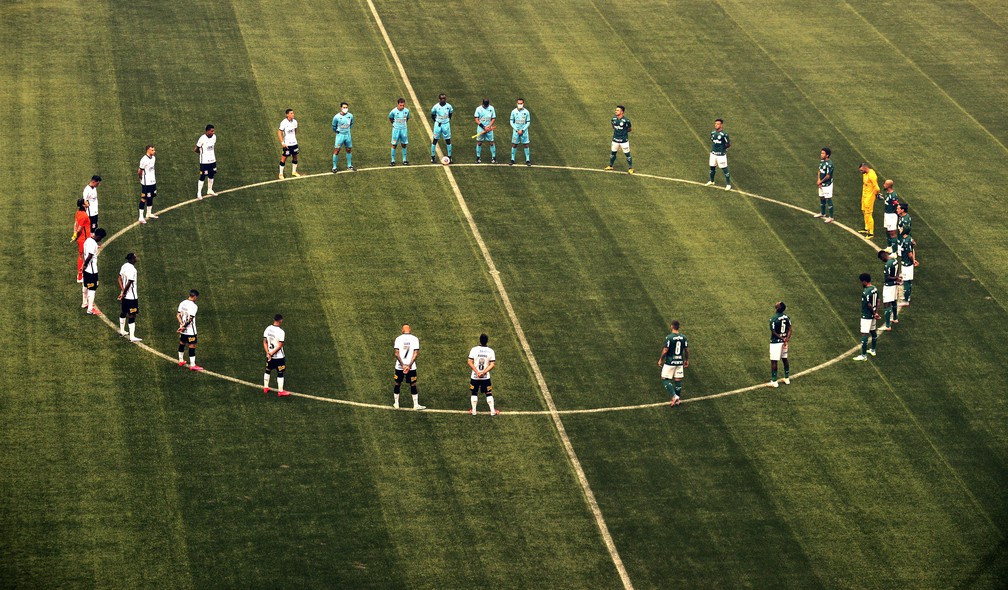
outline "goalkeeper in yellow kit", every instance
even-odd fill
[[[862,174],[862,183],[861,208],[864,219],[864,229],[858,232],[864,234],[868,239],[874,237],[874,230],[873,207],[879,191],[876,172],[866,163],[861,163],[859,168]]]

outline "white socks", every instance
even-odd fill
[[[128,324],[129,330],[129,336],[131,340],[135,338],[135,326],[136,326],[135,322]]]
[[[488,404],[490,409],[491,414],[493,414],[495,410],[494,405],[494,400],[492,395],[487,395],[486,398]]]
[[[213,185],[214,179],[210,177],[207,181],[208,194],[213,194]]]
[[[278,384],[278,388],[280,391],[284,391],[284,377],[279,377],[278,375],[277,380]]]
[[[125,334],[126,332],[126,328],[125,326],[126,322],[126,318],[119,318],[120,334]]]
[[[202,180],[198,180],[198,183],[197,198],[201,198],[202,194],[203,184],[204,186],[204,181]]]
[[[263,384],[264,382],[264,388],[269,388],[270,378],[270,373],[264,373]]]
[[[414,407],[418,407],[420,405],[418,400],[419,396],[418,394],[412,394],[413,403]]]
[[[93,309],[94,305],[95,291],[91,290],[87,290],[87,296],[86,300],[87,304],[87,309],[90,313]]]
[[[475,412],[477,408],[478,399],[478,395],[472,395],[471,397],[471,401],[472,411]]]

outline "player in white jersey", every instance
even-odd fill
[[[292,108],[285,111],[285,118],[280,122],[278,130],[278,137],[280,141],[282,150],[279,165],[279,179],[284,179],[284,169],[287,158],[292,156],[292,176],[297,177],[301,175],[297,172],[298,162],[299,147],[297,143],[296,132],[298,126],[298,122],[294,117],[294,112]]]
[[[493,395],[493,389],[490,375],[490,371],[496,366],[495,354],[492,348],[487,347],[489,337],[485,334],[480,334],[480,345],[472,348],[469,353],[468,364],[471,370],[470,389],[471,415],[475,416],[477,413],[478,395],[480,391],[484,392],[492,416],[499,415],[500,411],[495,409]]]
[[[408,379],[413,400],[413,406],[415,410],[422,410],[427,408],[419,404],[417,381],[416,359],[419,353],[420,344],[418,338],[411,333],[411,328],[409,324],[402,324],[402,334],[395,339],[393,352],[396,361],[394,368],[394,400],[393,407],[400,408],[399,401],[401,385],[404,379]]]
[[[205,180],[207,184],[207,196],[215,196],[216,194],[213,189],[214,178],[217,171],[215,152],[215,146],[217,138],[214,125],[208,124],[205,129],[205,134],[198,139],[193,151],[199,154],[199,160],[200,168],[198,181],[197,198],[203,199],[202,191]]]
[[[93,175],[91,179],[84,189],[82,196],[85,202],[87,211],[90,221],[90,229],[92,233],[98,228],[98,199],[97,188],[100,184],[102,179],[97,175]]]
[[[101,315],[101,311],[94,304],[95,293],[98,286],[98,263],[99,243],[106,235],[106,231],[102,228],[97,228],[93,233],[84,243],[82,276],[83,280],[82,287],[82,308],[86,308],[88,314]]]
[[[176,316],[179,324],[177,331],[180,335],[180,343],[178,349],[178,363],[180,367],[185,366],[184,353],[188,346],[189,352],[189,370],[194,371],[203,371],[204,368],[196,364],[196,350],[197,340],[196,317],[198,309],[196,302],[199,297],[199,292],[194,289],[189,292],[189,297],[179,304]]]
[[[146,206],[146,219],[156,219],[159,217],[152,213],[153,203],[157,193],[155,169],[156,157],[155,155],[156,151],[154,145],[147,145],[145,149],[145,155],[141,158],[137,172],[141,185],[141,196],[138,205],[138,222],[145,225],[147,221],[144,216],[144,210]]]
[[[136,264],[137,260],[135,253],[131,252],[125,257],[126,261],[119,270],[118,282],[120,293],[117,298],[122,303],[119,318],[120,336],[128,337],[131,342],[138,342],[142,340],[135,336],[135,322],[138,309],[137,274]],[[128,321],[129,331],[125,330]]]
[[[278,397],[284,397],[289,395],[284,386],[286,363],[286,356],[284,348],[285,342],[285,332],[281,327],[284,317],[280,314],[275,314],[273,323],[265,329],[263,336],[263,345],[266,356],[266,362],[263,381],[264,385],[263,392],[268,394],[271,374],[273,370],[277,370],[277,381]]]

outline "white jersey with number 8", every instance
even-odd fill
[[[471,349],[468,358],[473,360],[473,363],[477,370],[483,371],[493,362],[495,362],[495,354],[493,349],[485,346],[476,346]],[[474,370],[471,374],[471,379],[484,380],[490,379],[489,371],[479,378]]]

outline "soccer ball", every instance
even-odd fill
[[[451,162],[450,158],[447,156],[443,156],[441,159],[441,163],[446,166],[450,164]]]

